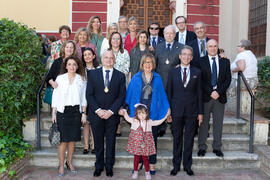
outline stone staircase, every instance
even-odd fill
[[[211,170],[226,169],[258,169],[260,165],[259,159],[257,154],[252,154],[248,153],[249,140],[248,131],[249,131],[247,122],[241,119],[237,119],[227,115],[224,120],[223,131],[223,144],[222,149],[224,153],[224,158],[217,157],[212,152],[211,144],[213,140],[212,133],[212,125],[210,129],[210,136],[208,139],[208,151],[204,157],[197,157],[197,137],[195,137],[193,157],[193,164],[192,168],[196,170],[206,170],[213,169]],[[35,166],[56,167],[58,166],[58,154],[57,148],[50,146],[48,139],[48,134],[51,123],[51,118],[48,113],[43,113],[41,117],[41,151],[33,151],[33,157],[30,163]],[[121,130],[122,136],[116,138],[116,157],[115,168],[126,168],[133,169],[133,156],[124,150],[127,144],[127,143],[130,126],[126,121],[123,121]],[[168,125],[166,136],[158,138],[158,148],[156,169],[164,169],[168,170],[172,168],[172,158],[173,140],[169,126]],[[83,148],[83,137],[81,141],[76,143],[76,148],[73,162],[76,167],[94,168],[95,156],[91,154],[85,155],[82,154]]]

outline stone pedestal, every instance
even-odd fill
[[[36,119],[37,118],[33,117],[31,118],[29,119],[31,120],[25,120],[24,123],[25,126],[23,126],[23,134],[24,140],[28,142],[29,144],[34,145],[36,144],[37,137],[36,136]]]
[[[255,120],[254,125],[254,144],[259,145],[267,145],[268,143],[269,124],[269,120],[265,119],[267,120]]]

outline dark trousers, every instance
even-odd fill
[[[173,138],[173,165],[176,170],[180,170],[180,165],[183,158],[183,164],[184,168],[189,169],[191,169],[192,161],[192,153],[193,149],[194,139],[196,128],[198,122],[197,117],[172,117],[172,122],[171,126]],[[182,151],[183,147],[184,144],[184,151]]]
[[[108,171],[112,170],[115,160],[115,134],[117,126],[119,119],[117,116],[112,116],[108,119],[106,120],[99,118],[96,114],[94,119],[93,117],[90,121],[93,132],[95,147],[95,151],[96,159],[95,166],[96,170],[103,170],[105,165],[106,170]],[[106,137],[106,162],[104,163],[104,137]]]
[[[212,112],[213,114],[213,141],[212,148],[216,150],[221,150],[222,142],[221,143],[222,135],[223,122],[224,114],[224,110],[225,104],[219,102],[219,100],[210,99],[212,100],[208,101],[210,102],[204,103],[204,112],[203,121],[200,127],[199,126],[198,143],[198,148],[200,149],[207,150],[207,146],[206,143],[209,130],[210,113]]]

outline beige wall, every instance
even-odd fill
[[[240,40],[243,39],[247,39],[248,37],[248,20],[249,4],[249,0],[220,0],[220,18],[219,39],[219,46],[224,49],[225,49],[225,53],[228,58],[232,61],[233,61],[237,53],[237,46]]]
[[[71,26],[71,0],[0,0],[0,18],[8,18],[16,21],[17,22],[22,22],[30,27],[36,27],[37,31],[44,32],[58,32],[59,26],[64,24]]]

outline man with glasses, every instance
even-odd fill
[[[163,38],[157,35],[159,35],[160,26],[159,23],[155,22],[154,22],[152,23],[151,23],[149,27],[150,41],[150,46],[154,48],[155,48],[157,44],[164,42],[164,38]]]
[[[193,60],[191,61],[191,65],[193,65],[197,67],[199,67],[199,62],[200,58],[205,56],[208,55],[206,49],[206,44],[209,39],[210,38],[206,37],[206,26],[204,22],[199,21],[194,23],[194,30],[197,36],[198,37],[194,40],[187,43],[187,45],[191,46],[193,49]]]
[[[176,25],[179,31],[179,32],[176,33],[175,41],[179,41],[178,42],[185,45],[186,44],[191,41],[196,39],[197,38],[196,34],[192,31],[188,31],[186,28],[186,21],[187,21],[186,17],[182,16],[178,16],[177,18],[176,16],[175,23]]]
[[[118,22],[119,32],[121,34],[123,42],[123,46],[125,41],[125,40],[129,32],[128,33],[127,22],[127,18],[125,16],[121,16],[118,18]]]

